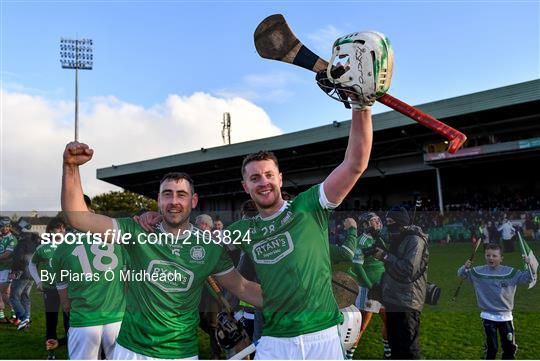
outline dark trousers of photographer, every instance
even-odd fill
[[[407,359],[421,359],[419,340],[420,320],[421,311],[407,311],[401,312],[393,311],[389,312],[387,309],[386,313],[387,317],[387,328],[388,340],[391,350],[391,358],[400,360]]]
[[[385,269],[381,282],[382,288],[382,302],[385,307],[387,315],[387,330],[392,359],[420,359],[419,333],[420,329],[420,315],[425,303],[427,282],[427,268],[429,256],[427,241],[427,237],[418,227],[410,226],[406,231],[402,231],[398,237],[391,239],[389,252],[384,259]]]

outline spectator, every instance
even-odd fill
[[[18,242],[16,237],[11,233],[11,221],[8,217],[0,219],[0,323],[9,323],[15,320],[15,315],[8,319],[8,316],[4,313],[5,309],[9,304],[10,282],[9,276],[11,271],[11,267],[13,252]]]
[[[484,245],[486,245],[490,243],[489,233],[488,226],[485,222],[482,222],[479,229],[481,239],[482,239]]]
[[[30,293],[34,282],[31,275],[28,267],[33,254],[40,241],[39,234],[34,232],[25,232],[21,234],[21,242],[15,247],[12,268],[13,281],[12,281],[10,301],[17,316],[17,320],[14,324],[17,326],[19,331],[28,327],[31,319],[31,306]]]
[[[508,218],[504,218],[502,223],[497,229],[500,233],[503,244],[503,248],[504,252],[513,252],[515,249],[514,235],[516,234],[516,230]]]
[[[500,235],[498,230],[497,227],[493,221],[488,221],[488,231],[489,235],[490,243],[499,243],[500,239]]]
[[[224,226],[224,225],[221,219],[218,218],[217,217],[213,223],[213,229],[221,232],[223,230]]]
[[[374,257],[384,261],[385,269],[381,282],[382,290],[382,302],[387,312],[387,330],[392,359],[420,359],[419,333],[420,329],[420,315],[424,305],[427,280],[427,267],[429,255],[427,237],[419,227],[411,225],[408,213],[403,207],[394,207],[386,214],[386,220],[388,231],[389,251],[377,247]]]

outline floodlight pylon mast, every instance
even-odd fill
[[[75,141],[78,141],[79,110],[78,89],[78,69],[89,70],[93,69],[93,43],[92,39],[77,39],[61,38],[60,47],[61,64],[63,69],[75,69]]]

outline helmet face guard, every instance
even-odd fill
[[[366,31],[349,34],[336,40],[333,46],[333,51],[331,60],[326,71],[326,79],[318,83],[332,98],[349,104],[372,105],[378,97],[382,96],[388,91],[391,82],[393,66],[393,52],[389,41],[383,34],[372,31]]]
[[[360,335],[361,325],[362,321],[362,317],[361,313],[356,306],[352,305],[341,309],[340,310],[343,315],[344,320],[342,324],[338,325],[341,341],[344,348],[347,351],[351,349],[355,346]]]
[[[379,217],[376,213],[369,211],[370,212],[365,212],[361,214],[360,215],[358,218],[361,223],[368,223],[372,220],[371,219],[376,217],[379,218]]]
[[[218,343],[223,349],[229,350],[236,346],[244,337],[244,331],[240,322],[236,322],[231,315],[226,312],[220,312],[217,316],[218,325],[215,331],[215,336]]]

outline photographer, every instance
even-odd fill
[[[419,331],[420,325],[420,316],[425,301],[427,278],[428,250],[427,237],[418,226],[410,225],[410,220],[407,210],[402,207],[394,207],[386,214],[386,220],[388,232],[389,250],[377,247],[373,257],[384,261],[385,267],[385,272],[381,281],[382,291],[382,302],[385,307],[387,315],[387,329],[392,359],[420,359]]]

